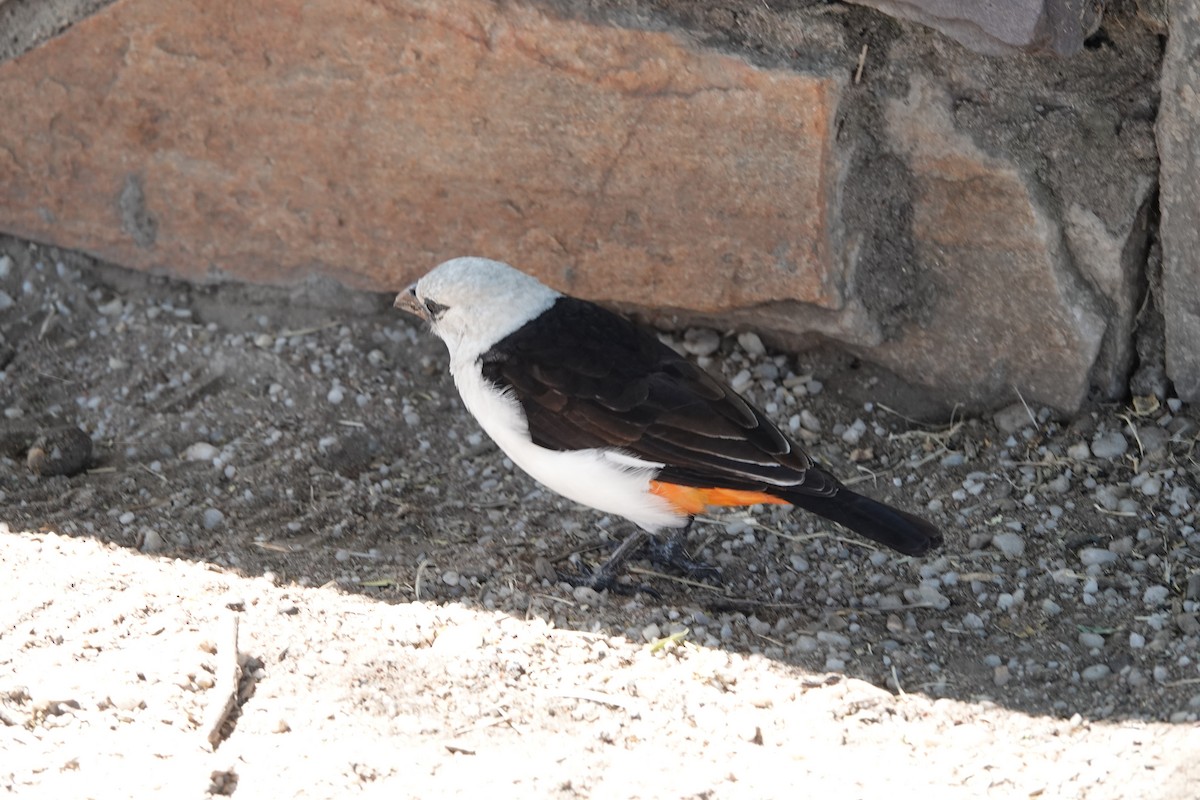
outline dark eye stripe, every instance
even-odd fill
[[[425,307],[432,319],[436,319],[449,308],[431,299],[425,299],[423,302]]]

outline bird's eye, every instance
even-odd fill
[[[436,319],[442,315],[447,309],[448,307],[437,302],[431,299],[426,299],[422,301],[431,319]]]

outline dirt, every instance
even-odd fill
[[[721,515],[695,527],[690,551],[723,571],[721,586],[698,584],[636,562],[628,579],[655,591],[597,595],[555,577],[598,560],[627,527],[544,492],[508,464],[458,403],[440,342],[389,306],[391,297],[353,293],[319,281],[289,290],[232,285],[197,287],[97,264],[79,255],[0,239],[0,609],[0,787],[19,796],[126,797],[220,793],[249,796],[534,797],[780,797],[816,789],[860,798],[917,786],[924,796],[1192,798],[1200,787],[1200,548],[1196,410],[1168,398],[1138,398],[1130,406],[1097,406],[1069,421],[1018,403],[994,416],[919,426],[898,416],[852,360],[770,354],[754,336],[694,329],[669,340],[733,382],[857,489],[926,515],[946,530],[945,550],[921,561],[881,551],[819,520],[775,507]]]

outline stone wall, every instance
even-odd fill
[[[869,2],[899,17],[851,4],[762,0],[60,0],[41,4],[43,25],[26,22],[0,65],[0,100],[10,112],[0,129],[0,231],[77,249],[116,263],[202,280],[295,281],[319,273],[355,287],[391,291],[454,254],[483,254],[520,264],[561,289],[647,312],[652,318],[755,328],[778,347],[797,348],[828,339],[901,377],[935,401],[985,408],[1024,399],[1072,411],[1088,399],[1122,399],[1136,370],[1136,389],[1200,397],[1195,72],[1185,53],[1196,46],[1198,0],[1177,0],[1169,20],[1160,5],[1132,2]],[[34,7],[24,0],[0,0],[0,15]],[[45,7],[57,8],[68,23],[59,35]]]

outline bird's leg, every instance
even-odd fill
[[[687,577],[720,584],[721,574],[719,569],[703,562],[692,559],[686,551],[686,538],[694,519],[690,516],[685,526],[676,531],[664,541],[652,536],[645,546],[646,556],[651,562],[675,569]]]
[[[638,528],[621,542],[602,566],[586,576],[563,576],[567,582],[575,586],[586,586],[598,592],[609,590],[619,594],[631,594],[641,591],[657,596],[657,592],[645,585],[637,585],[629,586],[618,583],[617,579],[621,568],[631,555],[642,546],[649,534]]]

